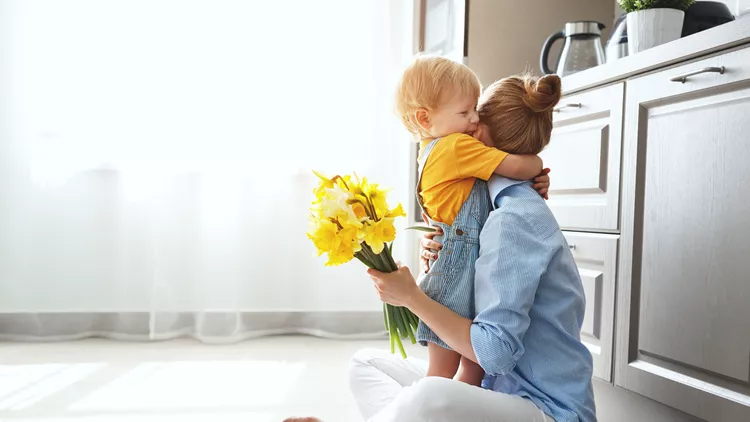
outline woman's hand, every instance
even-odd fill
[[[429,271],[429,264],[430,260],[436,260],[438,256],[438,251],[442,249],[443,245],[440,243],[433,240],[434,236],[442,235],[444,231],[439,227],[432,227],[437,231],[429,233],[426,233],[420,241],[420,260],[422,269],[425,274]]]
[[[424,294],[419,288],[408,267],[399,264],[398,270],[390,273],[385,273],[372,269],[367,270],[368,274],[372,280],[381,300],[386,303],[396,306],[402,306],[409,307],[413,300],[419,296]]]
[[[548,194],[550,183],[550,176],[549,178],[550,168],[545,168],[534,180],[534,188],[540,195],[544,197],[544,199],[548,200]]]

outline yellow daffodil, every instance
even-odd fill
[[[348,262],[352,260],[354,256],[354,252],[352,248],[345,242],[337,242],[337,246],[333,250],[328,253],[328,260],[325,264],[325,266],[337,266]]]
[[[336,182],[332,179],[330,179],[317,172],[313,171],[313,172],[321,181],[314,191],[315,196],[317,202],[321,201],[326,194],[326,190],[334,187]]]
[[[363,240],[364,234],[361,230],[357,230],[356,228],[351,227],[339,230],[337,234],[337,240],[341,242],[346,243],[353,249],[353,252],[357,252],[361,250],[361,243]]]
[[[354,257],[354,253],[361,251],[361,243],[359,231],[353,228],[341,229],[336,235],[334,248],[328,253],[328,260],[325,265],[328,266],[335,266],[350,262]]]
[[[362,188],[362,181],[356,173],[355,172],[354,177],[354,178],[351,182],[349,189],[355,196],[360,196],[364,197],[364,192]]]
[[[366,207],[361,202],[357,201],[358,202],[353,202],[351,205],[353,211],[356,217],[361,221],[364,219],[368,218],[368,215]]]
[[[405,217],[406,215],[401,203],[399,203],[395,208],[387,212],[385,216],[385,218]]]
[[[364,227],[364,240],[370,247],[374,253],[378,254],[382,252],[386,243],[393,241],[396,236],[396,231],[392,218],[385,218],[376,222],[371,222]]]
[[[319,255],[327,254],[326,266],[337,266],[348,262],[356,258],[371,268],[386,272],[395,270],[391,250],[385,246],[395,240],[396,234],[394,218],[406,216],[401,203],[391,210],[388,206],[386,198],[387,191],[359,176],[339,175],[329,178],[316,172],[320,182],[314,190],[315,198],[310,208],[311,229],[305,234],[313,243]],[[392,354],[397,345],[402,357],[407,358],[401,339],[409,339],[414,344],[416,340],[414,333],[419,323],[418,319],[412,312],[405,308],[384,304],[385,327],[389,333]]]
[[[329,253],[334,248],[337,238],[338,226],[329,220],[323,219],[316,219],[312,221],[314,225],[313,229],[307,233],[307,237],[312,240],[317,250],[319,256],[325,253]]]
[[[387,199],[387,191],[378,188],[378,184],[369,183],[366,178],[362,177],[361,186],[363,193],[369,200],[375,210],[376,216],[372,216],[376,219],[380,219],[388,212]]]
[[[333,219],[339,222],[342,226],[361,227],[361,220],[357,215],[350,204],[352,198],[352,194],[338,186],[326,190],[326,195],[321,199],[320,206],[320,218],[326,218]]]

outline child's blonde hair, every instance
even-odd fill
[[[476,74],[464,65],[442,57],[426,55],[420,55],[406,68],[399,83],[396,99],[397,110],[408,131],[423,138],[430,136],[424,132],[415,119],[415,112],[422,107],[428,111],[434,111],[457,94],[466,94],[478,98],[481,92],[481,85]]]
[[[537,154],[543,150],[549,142],[553,125],[552,116],[554,106],[559,102],[561,95],[561,79],[555,75],[548,75],[538,79],[528,75],[522,75],[502,79],[487,87],[480,98],[478,108],[479,120],[487,125],[492,141],[497,148],[512,154]]]

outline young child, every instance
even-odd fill
[[[537,155],[512,155],[485,144],[470,135],[477,129],[479,119],[476,109],[481,89],[477,76],[466,66],[444,58],[431,56],[419,56],[403,73],[397,93],[397,109],[407,129],[421,139],[419,161],[419,179],[417,187],[417,199],[430,225],[440,227],[444,234],[435,238],[444,245],[437,261],[431,263],[430,270],[420,281],[420,287],[427,295],[466,318],[474,318],[474,264],[479,254],[479,234],[491,208],[486,182],[493,173],[520,180],[531,179],[542,171],[542,161]],[[452,350],[424,324],[420,322],[417,332],[419,343],[428,347],[429,363],[427,375],[453,378],[479,386],[484,375],[481,367]]]

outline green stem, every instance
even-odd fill
[[[406,353],[403,347],[403,345],[400,338],[397,336],[396,338],[396,342],[398,346],[400,353],[403,359],[406,359],[407,357]]]
[[[370,196],[365,195],[365,197],[369,206],[370,212],[371,210],[371,215],[373,219],[375,222],[379,221],[374,205],[369,197]]]
[[[389,322],[389,332],[390,346],[390,350],[391,354],[395,353],[394,345],[395,347],[395,338],[397,338],[397,334],[395,332],[396,328],[394,324],[392,322],[392,316],[390,310],[386,304],[386,308]]]
[[[391,324],[391,337],[392,353],[396,352],[393,347],[393,344],[397,345],[401,355],[405,359],[407,356],[402,344],[399,331],[403,325],[395,307],[388,305],[387,306],[389,313],[389,317]]]
[[[407,328],[406,324],[401,315],[399,308],[392,306],[392,313],[396,322],[399,336],[399,338],[404,338],[407,336],[406,332]]]
[[[395,271],[390,267],[389,263],[382,253],[380,254],[376,254],[372,251],[370,247],[366,245],[369,253],[373,258],[373,262],[376,266],[379,271],[384,272],[390,272]]]
[[[370,247],[365,243],[361,243],[362,249],[361,251],[366,258],[373,264],[373,268],[379,271],[383,272],[387,272],[383,266],[382,262],[376,254],[374,254]]]
[[[355,257],[363,263],[363,264],[372,269],[376,269],[373,264],[371,260],[366,257],[365,254],[361,251],[356,253],[355,252]]]
[[[402,307],[397,308],[401,313],[403,321],[406,323],[406,333],[410,339],[411,343],[413,344],[417,343],[414,335],[412,331],[411,325],[409,322],[410,318],[407,313],[411,312],[406,308]]]
[[[387,316],[387,312],[386,305],[387,304],[383,303],[383,312],[384,324],[386,331],[389,331],[389,326]]]
[[[401,338],[407,337],[411,340],[412,344],[417,343],[411,326],[413,322],[410,311],[402,307],[397,307],[384,303],[384,320],[385,328],[389,333],[391,354],[395,353],[396,345],[403,359],[407,357]],[[383,272],[392,272],[397,270],[397,266],[391,255],[387,244],[384,244],[384,251],[379,254],[375,254],[372,250],[369,245],[363,242],[361,251],[356,254],[357,258],[370,267]]]
[[[395,261],[390,253],[388,252],[387,245],[385,245],[384,251],[379,254],[379,255],[383,260],[390,268],[390,272],[397,271],[398,267]]]

